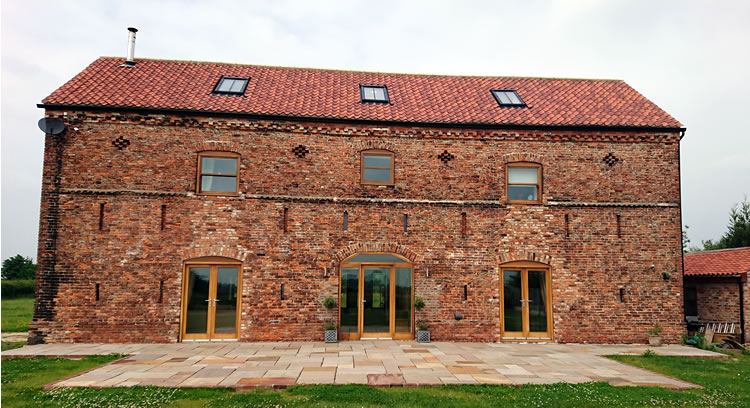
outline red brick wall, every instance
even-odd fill
[[[701,321],[740,322],[739,291],[739,287],[736,279],[712,279],[704,278],[702,279],[691,279],[687,285],[697,287],[697,298],[698,316]]]
[[[424,298],[434,340],[495,341],[500,339],[498,263],[513,260],[537,260],[551,265],[555,342],[645,342],[645,331],[656,322],[664,326],[667,341],[676,341],[683,332],[678,157],[678,134],[580,131],[537,132],[276,122],[200,117],[70,112],[64,117],[69,127],[63,139],[59,222],[53,259],[40,263],[36,319],[31,328],[32,341],[63,342],[177,342],[179,330],[182,262],[194,256],[226,255],[243,260],[241,340],[322,340],[321,322],[327,315],[320,300],[338,293],[338,275],[334,272],[341,257],[356,253],[358,244],[371,243],[370,248],[400,252],[415,261],[415,294]],[[208,197],[195,195],[197,152],[204,150],[230,150],[241,154],[240,197]],[[543,164],[543,205],[527,206],[505,204],[505,165],[520,159]],[[368,148],[384,148],[395,152],[395,187],[360,185],[359,151]],[[53,197],[54,141],[48,136],[42,200]],[[49,205],[43,203],[40,230],[40,261],[44,244],[50,240]],[[301,143],[311,151],[305,158],[298,158],[290,150]],[[132,143],[121,151],[110,143],[120,135]],[[620,161],[611,168],[601,161],[611,151]],[[288,232],[281,231],[282,208],[288,208]],[[468,235],[461,237],[461,212],[467,213]],[[445,150],[456,157],[446,165],[436,157]],[[162,204],[167,206],[166,230],[160,230]],[[103,230],[99,230],[99,204],[105,203]],[[349,231],[341,230],[344,210],[349,213]],[[159,281],[165,280],[163,303],[158,303]],[[402,214],[409,214],[409,231],[403,233]],[[285,283],[287,300],[279,300],[279,284]],[[95,284],[100,284],[100,301],[94,301]],[[463,285],[469,285],[468,300],[463,301]],[[463,313],[464,320],[453,320],[454,313]]]

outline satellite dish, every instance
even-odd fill
[[[62,120],[58,118],[43,118],[39,120],[38,125],[41,130],[46,133],[54,135],[57,135],[61,133],[65,130],[65,126]]]

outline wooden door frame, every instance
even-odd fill
[[[242,297],[242,278],[243,266],[242,262],[234,259],[222,257],[200,257],[183,262],[181,303],[180,312],[180,327],[178,341],[189,340],[212,340],[239,339],[240,335],[240,324]],[[189,282],[189,267],[209,267],[209,296],[216,296],[217,275],[219,267],[237,267],[238,273],[236,316],[235,323],[235,333],[232,335],[221,333],[217,335],[213,331],[212,323],[215,318],[215,304],[212,308],[209,304],[207,320],[207,330],[205,336],[197,335],[198,336],[190,335],[186,339],[186,333],[187,293]]]
[[[552,341],[554,337],[552,309],[552,288],[551,269],[549,265],[535,262],[525,261],[515,261],[502,264],[499,267],[500,303],[499,301],[500,338],[505,341]],[[546,293],[547,303],[546,307],[547,323],[547,333],[535,332],[530,332],[529,323],[529,306],[527,301],[522,308],[522,332],[506,332],[513,335],[506,335],[504,324],[504,270],[521,271],[521,298],[528,301],[528,271],[544,271],[547,284]]]
[[[364,292],[364,268],[389,268],[389,333],[367,333],[367,335],[379,335],[382,337],[389,337],[395,340],[409,340],[414,339],[415,318],[414,307],[414,298],[415,294],[414,287],[414,264],[401,255],[389,252],[363,252],[352,255],[339,264],[339,279],[338,302],[339,311],[338,328],[339,337],[343,340],[359,340],[365,334],[363,324],[364,314],[362,303]],[[357,323],[357,333],[341,333],[341,280],[343,276],[342,271],[345,268],[358,268]],[[411,331],[407,333],[399,333],[395,331],[395,276],[397,268],[409,268],[411,271],[411,299],[410,303],[411,313]],[[360,255],[374,255],[392,255],[404,260],[404,262],[370,262],[360,263],[359,262],[351,263],[346,261]]]

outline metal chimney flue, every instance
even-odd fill
[[[129,34],[128,39],[128,46],[127,57],[124,66],[131,67],[135,67],[136,63],[134,59],[136,34],[138,30],[133,27],[128,27]]]

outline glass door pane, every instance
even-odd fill
[[[218,267],[217,271],[216,294],[214,299],[216,299],[215,308],[214,333],[225,334],[234,334],[236,331],[237,305],[239,267]]]
[[[363,333],[390,333],[390,301],[389,297],[390,287],[390,268],[364,268],[363,309]]]
[[[396,268],[395,281],[395,332],[410,333],[412,330],[412,318],[411,314],[412,306],[412,270],[409,268]]]
[[[523,321],[522,284],[521,271],[504,270],[503,273],[503,283],[504,287],[503,291],[504,305],[503,309],[504,313],[504,332],[523,332]]]
[[[185,330],[185,334],[207,334],[208,324],[209,297],[210,277],[210,267],[190,267],[188,274],[188,283],[186,305]]]
[[[341,271],[340,326],[342,333],[358,333],[358,314],[359,268],[342,268]]]
[[[529,330],[532,332],[547,332],[547,292],[546,271],[536,271],[530,270],[528,273],[528,298],[529,322]]]

